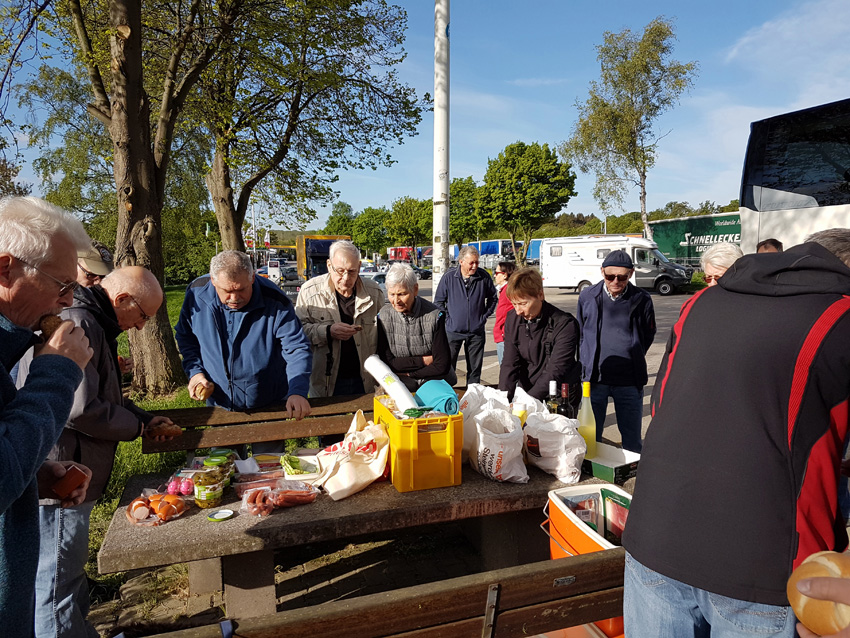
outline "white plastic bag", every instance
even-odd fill
[[[528,463],[556,476],[559,480],[568,484],[580,481],[582,462],[586,453],[586,443],[577,430],[578,421],[556,414],[547,414],[535,413],[528,416],[523,432]]]
[[[544,403],[528,394],[520,385],[517,385],[514,395],[512,405],[513,411],[520,409],[524,409],[528,415],[535,414],[550,414]]]
[[[459,408],[464,417],[462,461],[466,461],[471,452],[475,449],[477,437],[476,429],[473,418],[484,410],[489,409],[503,409],[510,414],[510,405],[507,398],[507,392],[479,384],[470,384],[460,401]]]
[[[481,474],[493,480],[505,482],[526,483],[529,479],[522,456],[523,442],[523,432],[519,419],[502,408],[483,410],[472,419],[476,430],[476,446],[469,458],[471,466]]]
[[[320,476],[312,484],[324,488],[334,501],[340,500],[363,489],[384,474],[389,454],[389,439],[385,426],[366,421],[361,409],[357,411],[351,425],[342,442],[322,451],[317,455],[322,471]]]

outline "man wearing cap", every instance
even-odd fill
[[[629,282],[634,272],[633,262],[624,250],[609,252],[602,265],[602,281],[580,292],[578,304],[578,321],[581,329],[580,354],[582,365],[582,380],[591,383],[591,401],[597,425],[597,440],[601,440],[609,396],[613,398],[618,427],[621,433],[623,449],[641,452],[641,425],[643,413],[643,389],[648,379],[645,355],[653,341],[656,331],[654,310],[650,295]]]
[[[103,278],[113,270],[113,258],[112,254],[106,246],[99,242],[93,240],[90,248],[83,252],[78,253],[77,268],[77,275],[76,280],[80,286],[90,287],[96,284],[100,284]]]

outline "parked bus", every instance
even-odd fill
[[[787,247],[801,243],[810,233],[834,227],[850,227],[850,99],[830,103],[753,122],[744,162],[740,199],[741,246],[745,253],[754,252],[758,242],[771,237],[779,240]]]

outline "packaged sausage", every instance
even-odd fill
[[[275,507],[288,507],[312,503],[316,498],[319,492],[318,488],[300,481],[285,481],[278,481],[277,485],[271,491],[270,498]]]
[[[242,502],[239,510],[240,514],[246,514],[256,516],[266,516],[270,514],[274,508],[274,505],[271,498],[271,488],[267,487],[262,487],[249,490],[244,493],[242,497]]]

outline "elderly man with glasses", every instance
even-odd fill
[[[313,348],[313,369],[310,385],[310,396],[323,397],[362,394],[373,389],[374,381],[362,366],[366,359],[377,351],[377,316],[385,301],[384,293],[374,281],[360,277],[360,250],[350,241],[340,240],[331,244],[327,263],[328,274],[314,277],[301,287],[296,304],[296,311],[303,324]]]
[[[58,313],[72,304],[72,293],[77,286],[75,279],[76,253],[89,245],[90,241],[81,223],[65,212],[35,197],[16,197],[0,201],[0,377],[0,526],[0,617],[3,621],[3,636],[31,635],[34,623],[36,574],[39,555],[39,498],[55,497],[50,487],[67,472],[70,465],[81,467],[86,475],[84,482],[61,502],[63,507],[73,508],[85,499],[90,471],[79,464],[45,460],[61,434],[74,404],[76,390],[93,353],[84,330],[68,321],[62,322],[52,335],[39,337],[35,333],[43,316]],[[34,346],[30,376],[17,389],[9,372],[30,346]]]
[[[89,604],[84,568],[88,558],[90,515],[96,501],[102,494],[110,478],[119,441],[131,441],[142,435],[157,439],[166,438],[155,431],[158,425],[173,425],[170,419],[143,411],[123,396],[121,373],[117,352],[117,338],[122,332],[132,329],[141,330],[163,302],[163,292],[155,276],[147,269],[137,266],[127,266],[113,271],[96,286],[75,288],[72,306],[62,311],[62,318],[70,320],[84,331],[93,349],[93,356],[84,370],[83,383],[77,388],[68,422],[47,458],[63,462],[80,461],[92,470],[92,478],[84,502],[71,508],[62,508],[58,501],[41,500],[39,505],[40,551],[36,584],[36,638],[63,636],[98,636],[93,626],[86,621]],[[23,387],[34,369],[32,355],[28,354],[21,361],[17,384]]]
[[[579,296],[577,318],[581,327],[580,356],[582,367],[582,380],[591,382],[591,401],[597,425],[597,440],[601,440],[609,396],[613,398],[618,428],[621,434],[623,449],[641,452],[641,426],[643,414],[643,388],[649,380],[645,355],[652,343],[656,332],[654,309],[650,295],[629,282],[635,270],[632,260],[624,250],[615,250],[608,254],[601,265],[602,281],[582,291]]]

